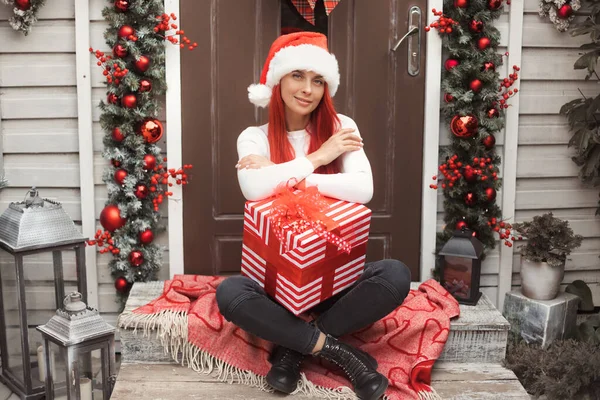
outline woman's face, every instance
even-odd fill
[[[296,70],[284,76],[280,81],[281,93],[282,98],[286,106],[287,110],[302,116],[309,115],[319,104],[324,94],[325,81],[322,76],[311,71],[303,70]]]

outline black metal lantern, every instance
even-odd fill
[[[114,338],[115,328],[107,324],[99,314],[97,310],[86,306],[80,293],[73,292],[64,299],[64,307],[56,311],[56,315],[46,324],[36,328],[43,334],[43,363],[46,391],[46,400],[62,399],[67,400],[109,400],[116,380]]]
[[[481,265],[481,256],[483,252],[483,244],[468,230],[458,230],[454,232],[453,236],[443,247],[439,254],[441,257],[441,283],[443,287],[457,299],[460,304],[476,305],[481,296],[480,287]]]
[[[61,307],[65,296],[65,288],[63,268],[63,251],[70,265],[74,265],[77,276],[77,288],[86,301],[87,295],[85,252],[85,239],[59,202],[41,198],[34,186],[28,193],[24,201],[11,203],[0,217],[0,349],[2,364],[0,380],[24,400],[38,399],[44,396],[45,389],[42,373],[38,369],[38,354],[41,350],[41,335],[31,328],[46,322],[56,309]],[[30,285],[30,280],[35,281],[34,285]]]

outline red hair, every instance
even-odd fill
[[[280,84],[273,86],[273,93],[269,105],[269,114],[268,137],[271,161],[277,164],[292,161],[295,157],[294,150],[291,144],[287,138],[287,132],[285,120],[285,106],[281,94]],[[311,114],[309,124],[307,130],[310,136],[310,142],[308,150],[308,154],[315,152],[340,128],[341,124],[334,107],[327,85],[325,83],[324,94],[319,104]],[[336,161],[333,162],[327,165],[319,167],[315,172],[325,174],[332,174],[340,172]]]

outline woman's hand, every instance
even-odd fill
[[[353,151],[357,151],[363,148],[362,138],[354,134],[355,129],[351,128],[344,128],[332,135],[318,150],[313,153],[308,155],[307,158],[312,162],[315,169],[319,168],[321,166],[329,164],[345,152]]]
[[[236,165],[237,170],[246,169],[257,169],[268,166],[276,165],[266,157],[252,154],[241,158]]]

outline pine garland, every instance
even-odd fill
[[[442,35],[444,52],[447,56],[442,77],[442,90],[444,94],[442,114],[451,134],[451,144],[440,152],[444,161],[440,166],[441,177],[433,177],[437,182],[430,186],[436,190],[440,186],[444,194],[445,224],[443,231],[438,233],[437,252],[451,237],[456,229],[469,229],[483,244],[485,249],[494,248],[496,243],[495,231],[507,246],[511,246],[510,225],[502,221],[502,213],[496,202],[496,193],[501,184],[498,174],[501,160],[495,149],[495,134],[503,129],[505,123],[504,110],[508,107],[507,100],[518,91],[509,89],[517,78],[519,68],[515,66],[508,78],[501,81],[497,69],[502,63],[502,55],[497,53],[501,33],[492,24],[502,13],[503,0],[444,0],[444,13],[432,11],[441,18],[430,26]]]
[[[176,35],[167,36],[167,31],[177,26],[171,23],[177,17],[164,15],[163,0],[116,0],[103,9],[103,15],[109,25],[104,35],[107,43],[113,50],[112,56],[91,48],[107,78],[107,101],[100,101],[100,124],[105,133],[103,157],[110,162],[102,176],[108,190],[108,200],[100,218],[105,231],[99,230],[89,245],[99,245],[101,253],[110,252],[114,256],[109,265],[118,294],[125,295],[133,283],[154,280],[162,264],[163,247],[153,243],[156,234],[165,229],[160,223],[159,204],[171,194],[167,189],[174,184],[168,179],[175,179],[177,184],[187,184],[187,175],[183,169],[166,169],[166,159],[161,159],[161,149],[156,143],[162,136],[162,125],[157,118],[161,107],[159,99],[166,93],[165,62],[165,40],[177,44]],[[184,37],[183,43],[190,41]]]
[[[9,18],[9,23],[14,30],[22,32],[26,36],[28,35],[32,27],[37,21],[37,14],[40,8],[44,7],[45,0],[2,0],[3,3],[13,7],[13,16]]]

